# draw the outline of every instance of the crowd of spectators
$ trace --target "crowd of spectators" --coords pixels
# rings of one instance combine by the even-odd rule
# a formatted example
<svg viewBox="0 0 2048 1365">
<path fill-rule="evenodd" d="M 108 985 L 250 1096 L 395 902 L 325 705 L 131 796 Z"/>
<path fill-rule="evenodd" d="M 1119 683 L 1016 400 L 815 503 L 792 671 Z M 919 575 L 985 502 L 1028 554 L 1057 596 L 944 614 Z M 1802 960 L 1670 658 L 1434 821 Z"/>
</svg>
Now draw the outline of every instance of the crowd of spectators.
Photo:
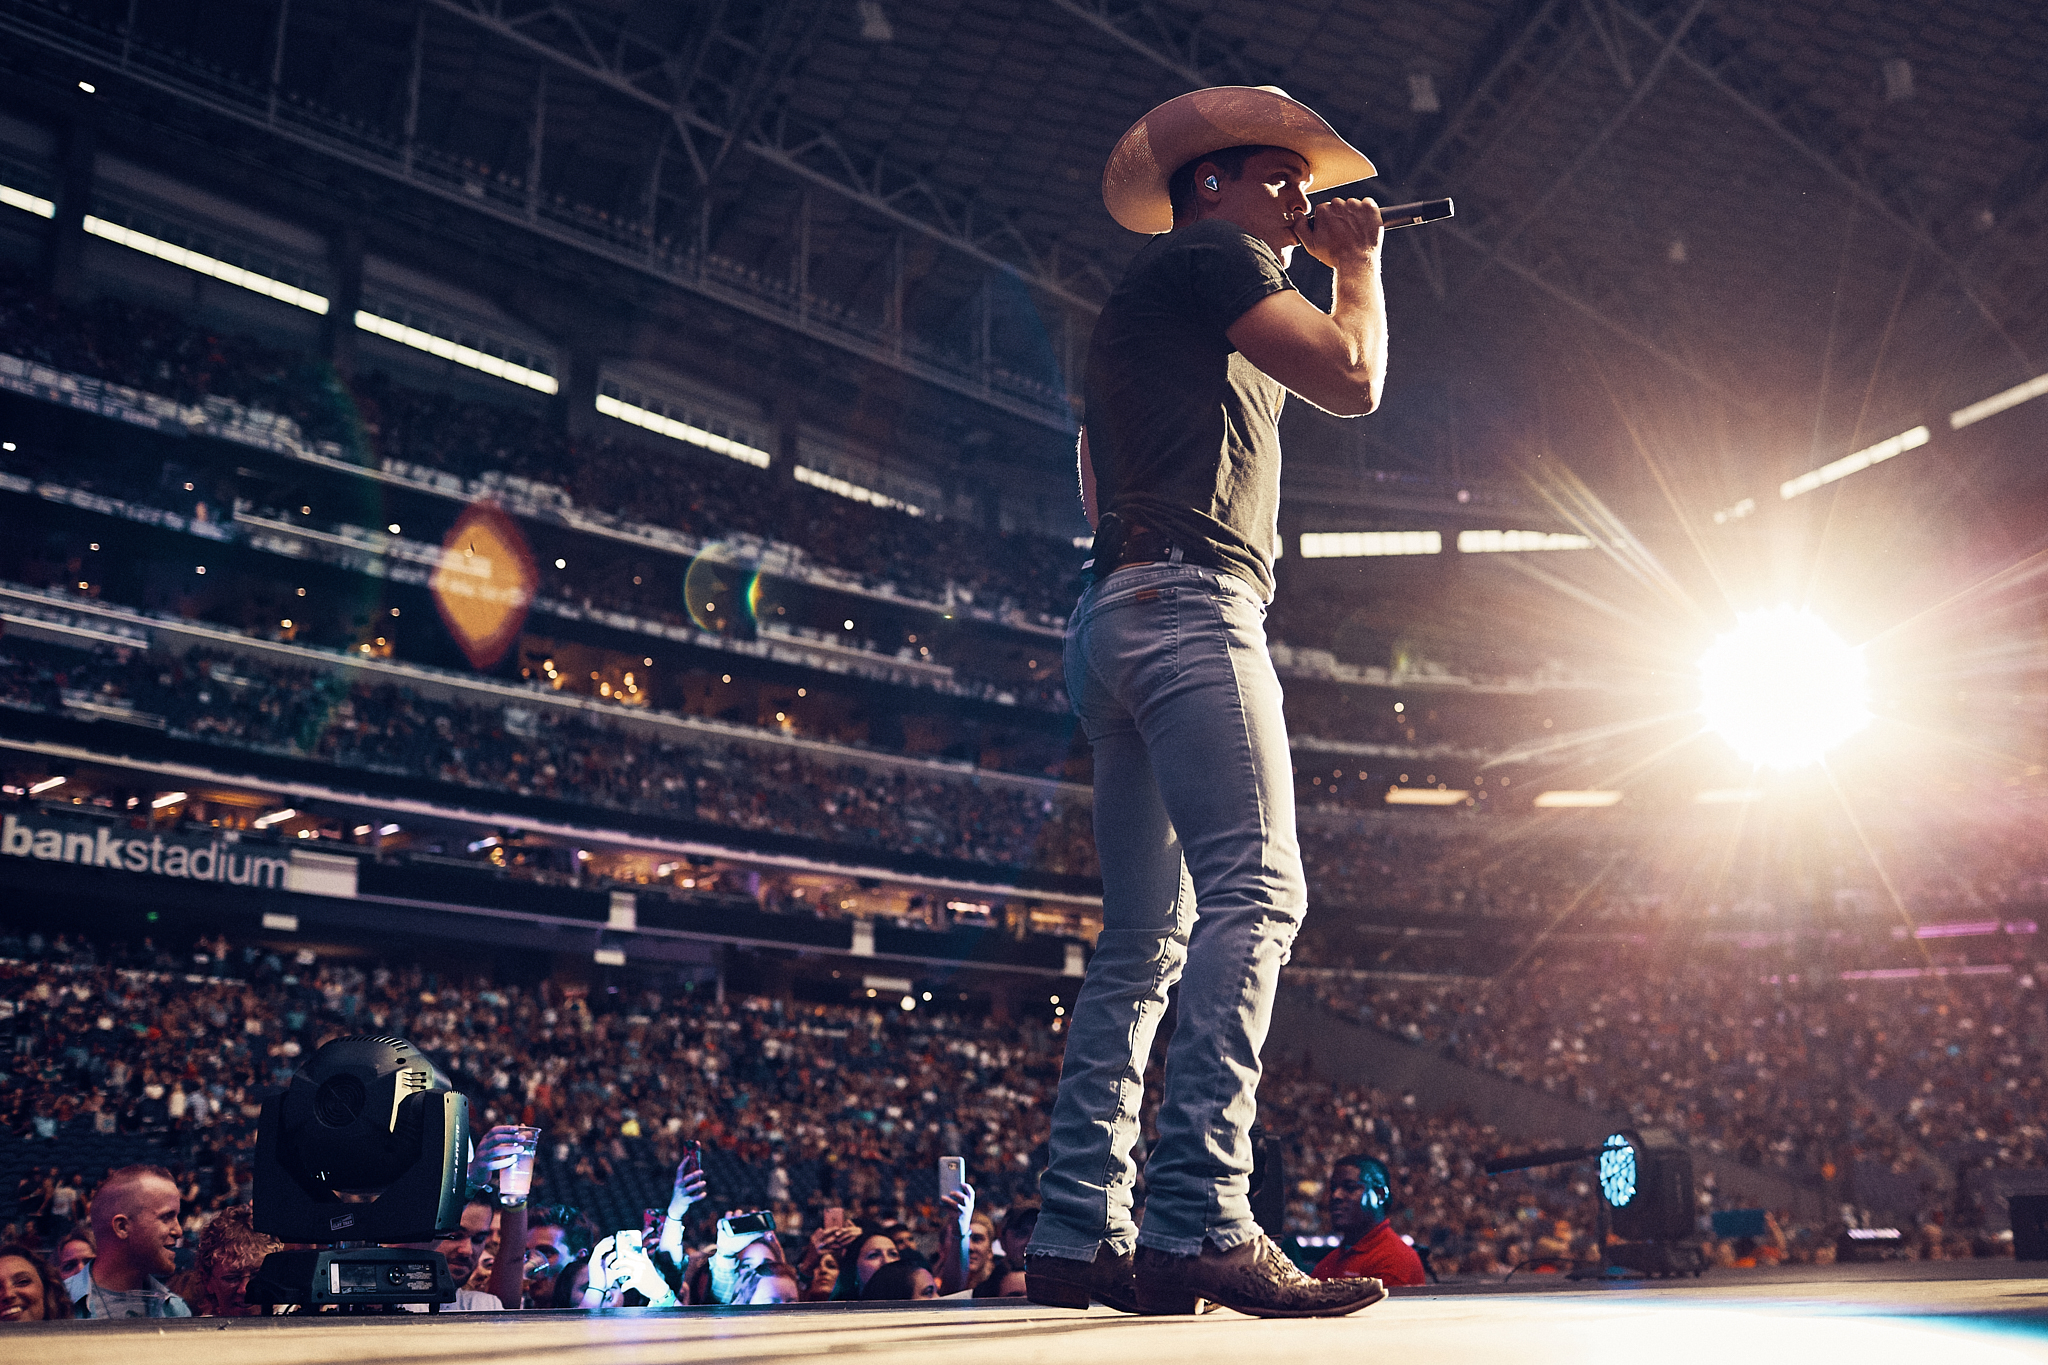
<svg viewBox="0 0 2048 1365">
<path fill-rule="evenodd" d="M 2048 1047 L 2048 1006 L 2035 975 L 2035 932 L 1975 934 L 1968 952 L 1930 953 L 1923 941 L 1838 930 L 1798 944 L 1688 941 L 1677 935 L 1531 942 L 1521 960 L 1495 976 L 1448 981 L 1321 978 L 1315 988 L 1328 1007 L 1451 1056 L 1647 1127 L 1671 1129 L 1694 1147 L 1808 1178 L 1877 1170 L 1944 1183 L 1958 1170 L 2036 1166 L 2048 1161 L 2048 1086 L 2040 1072 Z"/>
<path fill-rule="evenodd" d="M 1559 924 L 1659 925 L 1700 920 L 1786 926 L 1831 918 L 1896 921 L 1902 909 L 1913 922 L 1995 917 L 2048 903 L 2048 841 L 2040 837 L 2038 804 L 2031 791 L 1979 794 L 1960 802 L 1943 793 L 1889 791 L 1857 813 L 1797 801 L 1757 819 L 1687 804 L 1657 811 L 1528 811 L 1515 814 L 1303 811 L 1299 830 L 1314 903 L 1398 919 L 1478 917 Z M 1373 965 L 1337 944 L 1327 944 L 1319 965 Z"/>
<path fill-rule="evenodd" d="M 763 751 L 736 743 L 649 742 L 593 719 L 537 707 L 514 718 L 506 710 L 431 700 L 401 686 L 348 684 L 335 675 L 195 651 L 179 659 L 91 654 L 11 638 L 0 646 L 0 704 L 58 715 L 81 699 L 211 744 L 289 754 L 324 763 L 752 830 L 808 836 L 844 845 L 1081 875 L 1095 874 L 1087 802 L 1009 783 L 977 782 L 898 767 L 827 762 L 792 748 Z"/>
<path fill-rule="evenodd" d="M 293 598 L 277 579 L 275 522 L 302 527 L 358 547 L 346 550 L 317 540 L 297 547 L 346 568 L 359 567 L 367 546 L 385 543 L 374 507 L 345 506 L 341 515 L 308 515 L 298 495 L 261 471 L 108 455 L 84 465 L 69 448 L 31 444 L 0 452 L 0 472 L 28 480 L 54 498 L 114 499 L 126 516 L 154 526 L 164 513 L 205 525 L 210 576 L 204 583 L 151 581 L 136 599 L 118 604 L 200 619 L 254 636 L 348 651 L 376 632 L 360 601 L 345 598 L 319 603 Z M 929 629 L 930 609 L 919 610 L 905 632 L 886 627 L 857 635 L 840 630 L 836 599 L 811 604 L 811 615 L 831 628 L 789 617 L 787 609 L 750 593 L 724 613 L 691 615 L 684 585 L 692 560 L 581 536 L 557 569 L 549 569 L 531 604 L 533 625 L 544 629 L 549 618 L 599 622 L 629 634 L 618 646 L 630 654 L 645 646 L 630 635 L 654 636 L 667 646 L 678 629 L 744 642 L 773 637 L 801 648 L 805 642 L 830 645 L 829 664 L 896 685 L 1064 714 L 1069 706 L 1055 670 L 1025 670 L 990 636 L 951 642 Z M 76 536 L 60 534 L 49 544 L 32 535 L 9 543 L 0 557 L 0 578 L 56 592 L 106 599 L 106 583 L 79 580 L 90 568 L 76 553 Z M 444 527 L 423 527 L 411 516 L 415 554 L 440 542 Z M 280 607 L 288 616 L 290 627 L 280 627 Z M 852 663 L 849 648 L 868 657 Z"/>
<path fill-rule="evenodd" d="M 1056 1019 L 983 1019 L 749 998 L 721 1003 L 705 991 L 599 990 L 548 980 L 523 985 L 449 980 L 414 964 L 290 955 L 215 939 L 179 953 L 0 935 L 0 1059 L 0 1121 L 30 1158 L 10 1236 L 60 1256 L 68 1226 L 83 1213 L 95 1174 L 64 1169 L 58 1156 L 83 1135 L 111 1130 L 152 1140 L 173 1159 L 185 1232 L 224 1247 L 215 1260 L 246 1275 L 252 1242 L 242 1217 L 258 1102 L 326 1038 L 368 1030 L 415 1039 L 470 1098 L 475 1128 L 522 1122 L 543 1130 L 534 1200 L 577 1203 L 592 1217 L 556 1217 L 572 1255 L 606 1227 L 635 1223 L 653 1172 L 665 1180 L 700 1144 L 709 1191 L 679 1223 L 688 1246 L 717 1245 L 713 1206 L 771 1210 L 780 1240 L 769 1260 L 791 1264 L 799 1295 L 830 1291 L 826 1255 L 858 1293 L 885 1260 L 927 1258 L 956 1211 L 941 1200 L 933 1169 L 940 1154 L 966 1157 L 980 1214 L 965 1243 L 973 1281 L 1000 1283 L 1019 1269 L 1062 1046 Z M 1583 1202 L 1583 1191 L 1482 1177 L 1475 1164 L 1502 1147 L 1499 1135 L 1454 1115 L 1423 1115 L 1408 1101 L 1277 1073 L 1262 1094 L 1262 1124 L 1284 1142 L 1291 1195 L 1287 1231 L 1320 1230 L 1319 1190 L 1335 1147 L 1376 1142 L 1402 1171 L 1403 1229 L 1451 1251 L 1447 1271 L 1466 1265 L 1465 1238 L 1486 1244 L 1474 1272 L 1503 1269 L 1527 1254 L 1530 1229 Z M 487 1278 L 481 1234 L 463 1272 Z M 868 1230 L 856 1242 L 830 1231 L 840 1221 Z"/>
<path fill-rule="evenodd" d="M 0 933 L 0 1097 L 0 1150 L 20 1164 L 16 1211 L 0 1235 L 53 1265 L 91 1256 L 90 1242 L 72 1238 L 99 1175 L 65 1156 L 109 1133 L 143 1143 L 174 1169 L 178 1219 L 211 1257 L 185 1299 L 223 1312 L 263 1247 L 244 1216 L 257 1107 L 327 1037 L 367 1031 L 412 1037 L 470 1098 L 476 1131 L 516 1122 L 542 1129 L 526 1292 L 536 1304 L 588 1302 L 577 1276 L 607 1229 L 633 1227 L 671 1182 L 668 1276 L 681 1301 L 703 1301 L 715 1281 L 736 1301 L 860 1295 L 887 1262 L 903 1261 L 877 1292 L 923 1296 L 951 1277 L 942 1255 L 956 1235 L 979 1293 L 1003 1293 L 1033 1200 L 1061 1047 L 1058 1021 L 822 1005 L 634 985 L 603 991 L 576 982 L 463 980 L 361 951 L 326 958 L 213 938 L 180 952 Z M 1329 1005 L 1647 1125 L 1676 1128 L 1695 1144 L 1797 1172 L 1810 1160 L 1891 1160 L 1938 1149 L 1986 1165 L 2026 1165 L 2042 1158 L 2040 1054 L 2048 1019 L 2031 986 L 2006 975 L 1804 989 L 1743 976 L 1740 961 L 1704 965 L 1625 945 L 1569 968 L 1537 968 L 1500 996 L 1407 984 L 1363 996 L 1325 989 Z M 1490 1178 L 1486 1158 L 1522 1145 L 1458 1112 L 1428 1112 L 1406 1097 L 1331 1082 L 1275 1058 L 1260 1088 L 1260 1125 L 1273 1141 L 1285 1194 L 1284 1232 L 1321 1232 L 1332 1162 L 1351 1151 L 1379 1152 L 1394 1174 L 1395 1222 L 1440 1275 L 1495 1276 L 1590 1254 L 1587 1173 L 1570 1169 Z M 465 1282 L 481 1293 L 496 1254 L 487 1206 L 450 1251 Z M 713 1209 L 767 1209 L 778 1238 L 753 1250 L 720 1236 Z M 1764 1257 L 1825 1258 L 1829 1237 L 1784 1217 Z M 933 1169 L 940 1154 L 967 1158 L 977 1208 L 942 1201 Z M 695 1160 L 709 1189 L 681 1194 Z M 1878 1114 L 1873 1096 L 1890 1086 L 1897 1113 Z M 1954 1251 L 1933 1210 L 1935 1255 Z"/>
<path fill-rule="evenodd" d="M 390 458 L 474 480 L 487 473 L 516 476 L 557 491 L 576 507 L 624 521 L 650 523 L 708 541 L 740 536 L 783 542 L 875 589 L 888 585 L 914 596 L 1056 619 L 1070 608 L 1081 555 L 1069 542 L 854 502 L 733 460 L 636 433 L 576 441 L 510 392 L 501 404 L 413 388 L 384 373 L 366 374 L 349 385 L 311 357 L 255 340 L 201 327 L 170 312 L 109 297 L 78 304 L 53 299 L 17 270 L 0 274 L 0 349 L 65 371 L 100 378 L 190 404 L 221 397 L 293 419 L 309 440 L 333 440 L 368 464 Z"/>
<path fill-rule="evenodd" d="M 401 685 L 354 684 L 334 674 L 194 650 L 181 657 L 74 650 L 15 637 L 0 645 L 0 704 L 58 715 L 85 704 L 203 742 L 287 754 L 321 763 L 870 848 L 1079 876 L 1096 875 L 1088 797 L 1068 788 L 1027 786 L 723 740 L 645 739 L 585 714 L 427 698 Z M 1513 920 L 1555 925 L 1642 926 L 1698 921 L 1785 928 L 1823 920 L 1890 922 L 1902 909 L 1916 923 L 2017 914 L 2048 899 L 2048 843 L 2037 837 L 2030 801 L 1991 799 L 1945 809 L 1899 796 L 1854 827 L 1845 818 L 1804 818 L 1795 829 L 1760 820 L 1739 831 L 1712 812 L 1534 812 L 1514 819 L 1440 812 L 1304 813 L 1300 830 L 1313 907 L 1298 957 L 1316 967 L 1385 967 L 1385 944 L 1364 931 L 1386 922 Z"/>
</svg>

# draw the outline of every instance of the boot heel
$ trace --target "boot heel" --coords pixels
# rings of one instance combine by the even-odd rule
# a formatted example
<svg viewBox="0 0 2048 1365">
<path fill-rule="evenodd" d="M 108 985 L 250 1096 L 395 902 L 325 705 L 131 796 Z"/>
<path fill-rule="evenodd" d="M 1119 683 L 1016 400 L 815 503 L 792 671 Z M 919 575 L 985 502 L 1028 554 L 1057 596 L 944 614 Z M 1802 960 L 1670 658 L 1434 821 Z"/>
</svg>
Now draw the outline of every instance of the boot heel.
<svg viewBox="0 0 2048 1365">
<path fill-rule="evenodd" d="M 1090 1307 L 1091 1297 L 1086 1287 L 1027 1270 L 1027 1297 L 1030 1302 L 1049 1307 L 1086 1310 Z"/>
</svg>

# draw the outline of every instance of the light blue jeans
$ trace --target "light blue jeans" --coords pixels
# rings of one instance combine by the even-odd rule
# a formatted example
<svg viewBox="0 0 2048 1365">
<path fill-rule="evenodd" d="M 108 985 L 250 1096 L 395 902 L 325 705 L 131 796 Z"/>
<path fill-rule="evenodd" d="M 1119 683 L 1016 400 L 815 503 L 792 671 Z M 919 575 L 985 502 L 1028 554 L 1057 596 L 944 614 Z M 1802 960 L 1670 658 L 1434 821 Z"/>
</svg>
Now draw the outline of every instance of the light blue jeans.
<svg viewBox="0 0 2048 1365">
<path fill-rule="evenodd" d="M 1103 872 L 1105 925 L 1071 1016 L 1032 1253 L 1092 1261 L 1103 1242 L 1122 1254 L 1138 1243 L 1179 1256 L 1232 1248 L 1259 1235 L 1247 1202 L 1260 1058 L 1278 978 L 1307 904 L 1280 687 L 1266 647 L 1263 603 L 1248 583 L 1206 567 L 1162 563 L 1121 569 L 1084 592 L 1067 627 L 1065 681 L 1094 753 L 1094 827 Z M 1146 1063 L 1169 991 L 1178 981 L 1179 997 L 1154 1145 L 1146 1163 L 1147 1201 L 1142 1233 L 1133 1220 L 1134 1161 Z"/>
</svg>

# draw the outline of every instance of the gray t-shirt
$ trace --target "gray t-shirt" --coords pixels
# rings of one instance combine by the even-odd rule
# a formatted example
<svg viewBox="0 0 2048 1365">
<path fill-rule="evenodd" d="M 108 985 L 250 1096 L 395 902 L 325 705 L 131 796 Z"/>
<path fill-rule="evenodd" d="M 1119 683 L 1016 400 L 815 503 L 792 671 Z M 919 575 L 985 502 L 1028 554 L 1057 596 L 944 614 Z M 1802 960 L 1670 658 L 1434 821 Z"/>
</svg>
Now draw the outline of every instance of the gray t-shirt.
<svg viewBox="0 0 2048 1365">
<path fill-rule="evenodd" d="M 1227 220 L 1207 219 L 1155 238 L 1140 251 L 1100 314 L 1091 341 L 1085 381 L 1086 420 L 1099 512 L 1115 512 L 1128 523 L 1163 533 L 1188 551 L 1254 584 L 1270 601 L 1277 545 L 1280 457 L 1277 423 L 1287 391 L 1234 350 L 1225 331 L 1257 302 L 1293 287 L 1275 250 Z"/>
<path fill-rule="evenodd" d="M 64 1282 L 64 1288 L 73 1301 L 75 1314 L 80 1318 L 95 1319 L 167 1317 L 190 1317 L 192 1311 L 182 1298 L 170 1292 L 165 1284 L 154 1277 L 149 1277 L 143 1289 L 134 1291 L 113 1291 L 94 1283 L 89 1265 Z"/>
</svg>

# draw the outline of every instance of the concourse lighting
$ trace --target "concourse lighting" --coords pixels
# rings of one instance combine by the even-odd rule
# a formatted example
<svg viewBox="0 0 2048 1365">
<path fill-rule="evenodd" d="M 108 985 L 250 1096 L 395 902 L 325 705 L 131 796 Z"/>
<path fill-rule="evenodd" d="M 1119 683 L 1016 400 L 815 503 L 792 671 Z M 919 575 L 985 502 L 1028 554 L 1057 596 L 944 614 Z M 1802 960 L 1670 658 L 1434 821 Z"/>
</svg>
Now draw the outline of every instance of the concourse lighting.
<svg viewBox="0 0 2048 1365">
<path fill-rule="evenodd" d="M 600 413 L 670 438 L 719 453 L 759 468 L 768 468 L 772 460 L 768 452 L 651 410 L 629 403 L 611 395 L 600 393 L 595 400 L 596 410 Z"/>
<path fill-rule="evenodd" d="M 28 795 L 37 795 L 65 784 L 67 780 L 64 776 L 54 776 L 43 780 L 32 785 L 28 788 Z"/>
<path fill-rule="evenodd" d="M 1456 543 L 1459 553 L 1491 553 L 1571 550 L 1592 548 L 1594 543 L 1590 537 L 1576 534 L 1512 530 L 1467 530 L 1458 532 Z"/>
<path fill-rule="evenodd" d="M 1924 446 L 1931 438 L 1928 428 L 1921 425 L 1780 484 L 1780 499 L 1789 500 L 1903 453 Z"/>
<path fill-rule="evenodd" d="M 1762 767 L 1789 769 L 1809 765 L 1870 723 L 1867 669 L 1861 649 L 1848 645 L 1813 613 L 1788 606 L 1739 615 L 1735 629 L 1717 638 L 1700 661 L 1702 708 L 1709 729 L 1721 735 L 1743 760 Z"/>
<path fill-rule="evenodd" d="M 1718 510 L 1712 516 L 1716 524 L 1725 524 L 1742 519 L 1754 513 L 1757 507 L 1754 498 L 1745 498 L 1727 508 Z"/>
<path fill-rule="evenodd" d="M 88 214 L 83 221 L 84 230 L 90 234 L 235 286 L 264 295 L 320 315 L 328 313 L 329 303 L 324 296 Z"/>
<path fill-rule="evenodd" d="M 294 817 L 299 813 L 293 808 L 287 808 L 256 818 L 251 824 L 256 828 L 265 829 Z"/>
<path fill-rule="evenodd" d="M 555 377 L 365 310 L 355 313 L 355 325 L 362 330 L 469 368 L 551 395 L 558 393 L 559 385 Z"/>
<path fill-rule="evenodd" d="M 822 489 L 854 501 L 901 510 L 912 516 L 924 516 L 924 509 L 839 478 L 799 465 L 793 469 L 793 476 L 797 482 Z"/>
<path fill-rule="evenodd" d="M 1300 545 L 1303 558 L 1375 557 L 1421 555 L 1434 555 L 1442 552 L 1442 535 L 1436 531 L 1367 531 L 1363 532 L 1310 532 L 1301 534 Z"/>
<path fill-rule="evenodd" d="M 1761 801 L 1765 794 L 1759 790 L 1748 788 L 1703 789 L 1694 796 L 1694 803 L 1704 805 L 1733 804 L 1747 804 Z"/>
<path fill-rule="evenodd" d="M 1623 792 L 1610 790 L 1554 790 L 1541 793 L 1534 798 L 1532 805 L 1538 808 L 1606 808 L 1619 804 L 1623 798 Z"/>
<path fill-rule="evenodd" d="M 157 810 L 165 809 L 183 802 L 187 799 L 188 793 L 181 791 L 162 794 L 151 801 L 151 808 Z"/>
<path fill-rule="evenodd" d="M 1458 789 L 1397 787 L 1388 788 L 1385 799 L 1389 805 L 1449 806 L 1463 804 L 1471 796 L 1468 790 Z"/>
<path fill-rule="evenodd" d="M 1958 430 L 2037 397 L 2048 392 L 2048 374 L 2044 374 L 2001 392 L 1952 412 L 1948 419 L 1951 428 Z M 4 199 L 6 191 L 0 188 L 0 199 Z"/>
<path fill-rule="evenodd" d="M 47 219 L 54 217 L 54 202 L 28 193 L 10 186 L 0 185 L 0 203 Z"/>
</svg>

